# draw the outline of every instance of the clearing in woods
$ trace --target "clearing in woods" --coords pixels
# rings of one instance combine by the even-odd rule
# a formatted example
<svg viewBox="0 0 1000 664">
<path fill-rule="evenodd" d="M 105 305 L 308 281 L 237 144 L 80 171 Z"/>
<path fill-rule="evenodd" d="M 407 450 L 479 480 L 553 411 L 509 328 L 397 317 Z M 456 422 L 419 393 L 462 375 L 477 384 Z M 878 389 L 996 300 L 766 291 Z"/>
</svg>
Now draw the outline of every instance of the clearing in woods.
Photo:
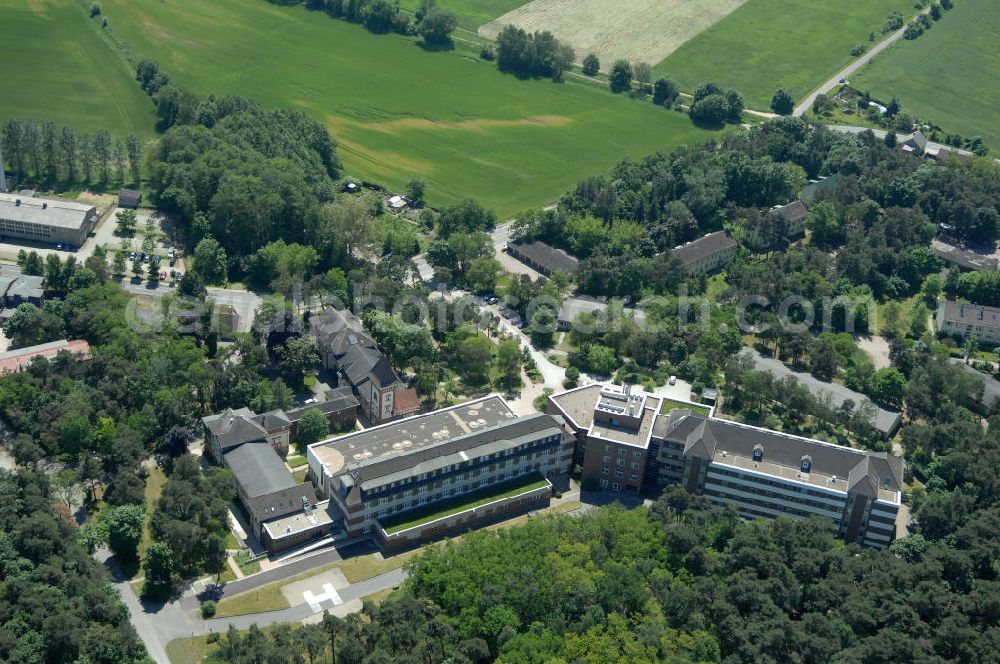
<svg viewBox="0 0 1000 664">
<path fill-rule="evenodd" d="M 958 133 L 965 137 L 981 136 L 986 144 L 1000 150 L 1000 88 L 997 84 L 997 75 L 1000 70 L 1000 5 L 994 0 L 963 0 L 934 24 L 932 29 L 913 41 L 900 40 L 855 74 L 851 84 L 859 90 L 868 90 L 874 97 L 888 101 L 894 96 L 899 98 L 904 111 L 913 111 L 925 121 L 938 124 L 947 132 Z"/>
<path fill-rule="evenodd" d="M 176 83 L 201 94 L 240 94 L 269 106 L 298 108 L 330 126 L 348 173 L 403 191 L 412 175 L 419 174 L 428 182 L 428 202 L 439 207 L 473 196 L 502 216 L 550 203 L 583 178 L 609 170 L 620 159 L 711 139 L 717 134 L 695 127 L 685 115 L 584 82 L 517 79 L 461 51 L 427 53 L 412 39 L 394 35 L 374 35 L 358 26 L 298 7 L 278 6 L 262 0 L 101 0 L 105 14 L 138 55 L 156 58 Z"/>
<path fill-rule="evenodd" d="M 0 0 L 0 80 L 4 86 L 0 94 L 0 124 L 6 118 L 54 122 L 88 132 L 105 128 L 120 138 L 130 133 L 147 139 L 154 134 L 155 113 L 153 104 L 134 81 L 129 67 L 100 37 L 96 23 L 89 25 L 85 9 L 75 0 Z"/>
<path fill-rule="evenodd" d="M 481 35 L 494 39 L 505 25 L 512 24 L 530 32 L 547 31 L 573 46 L 578 62 L 590 53 L 596 54 L 606 71 L 617 58 L 657 64 L 683 44 L 744 4 L 748 0 L 614 0 L 534 0 L 482 26 L 479 31 Z"/>
</svg>

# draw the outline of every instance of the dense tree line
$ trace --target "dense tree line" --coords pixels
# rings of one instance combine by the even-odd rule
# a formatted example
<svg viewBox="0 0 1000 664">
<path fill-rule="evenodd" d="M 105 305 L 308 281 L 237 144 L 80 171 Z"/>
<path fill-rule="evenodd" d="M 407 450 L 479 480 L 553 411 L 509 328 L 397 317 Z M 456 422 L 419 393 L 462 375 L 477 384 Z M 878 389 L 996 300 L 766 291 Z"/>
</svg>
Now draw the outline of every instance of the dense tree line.
<svg viewBox="0 0 1000 664">
<path fill-rule="evenodd" d="M 810 127 L 797 118 L 784 118 L 727 137 L 718 145 L 679 148 L 668 154 L 657 153 L 640 161 L 624 160 L 608 176 L 589 177 L 561 199 L 558 210 L 523 214 L 516 229 L 519 236 L 546 241 L 584 259 L 578 278 L 584 293 L 641 296 L 672 290 L 685 277 L 665 262 L 671 248 L 719 228 L 728 228 L 756 260 L 737 261 L 727 269 L 733 296 L 758 293 L 778 302 L 787 292 L 801 293 L 802 285 L 820 295 L 861 296 L 866 289 L 878 299 L 911 296 L 940 265 L 927 246 L 942 223 L 961 239 L 986 244 L 1000 237 L 1000 170 L 989 162 L 926 162 L 889 146 L 869 133 L 853 136 Z M 810 243 L 789 251 L 785 222 L 768 208 L 796 199 L 807 178 L 836 176 L 836 185 L 824 187 L 810 203 Z M 697 278 L 688 283 L 697 292 Z M 974 277 L 965 277 L 968 290 Z"/>
<path fill-rule="evenodd" d="M 44 473 L 26 469 L 13 473 L 0 468 L 0 490 L 3 506 L 0 510 L 0 660 L 7 662 L 54 664 L 87 662 L 93 664 L 136 664 L 149 662 L 142 644 L 129 622 L 128 613 L 100 566 L 77 540 L 77 526 L 54 495 L 49 479 Z"/>
<path fill-rule="evenodd" d="M 6 168 L 16 173 L 22 181 L 40 183 L 47 186 L 97 183 L 110 184 L 138 183 L 142 172 L 143 144 L 135 135 L 115 138 L 108 130 L 99 130 L 92 134 L 79 134 L 70 126 L 58 126 L 54 123 L 10 118 L 3 125 L 0 137 Z"/>
<path fill-rule="evenodd" d="M 999 519 L 994 497 L 967 500 L 974 508 L 958 522 L 936 525 L 880 551 L 835 542 L 825 521 L 744 521 L 732 510 L 720 510 L 678 488 L 672 488 L 649 510 L 602 509 L 583 516 L 545 518 L 508 530 L 475 533 L 429 550 L 411 564 L 411 575 L 402 593 L 343 621 L 329 616 L 322 624 L 270 635 L 252 629 L 245 637 L 230 631 L 210 657 L 219 662 L 242 662 L 248 653 L 271 652 L 275 662 L 293 661 L 297 655 L 316 660 L 335 650 L 335 662 L 588 662 L 858 662 L 866 664 L 920 661 L 989 662 L 1000 639 L 1000 615 L 995 609 L 1000 593 L 994 562 L 1000 550 L 991 534 Z M 929 518 L 929 504 L 946 499 L 928 496 L 922 509 Z M 995 482 L 996 470 L 983 468 Z"/>
</svg>

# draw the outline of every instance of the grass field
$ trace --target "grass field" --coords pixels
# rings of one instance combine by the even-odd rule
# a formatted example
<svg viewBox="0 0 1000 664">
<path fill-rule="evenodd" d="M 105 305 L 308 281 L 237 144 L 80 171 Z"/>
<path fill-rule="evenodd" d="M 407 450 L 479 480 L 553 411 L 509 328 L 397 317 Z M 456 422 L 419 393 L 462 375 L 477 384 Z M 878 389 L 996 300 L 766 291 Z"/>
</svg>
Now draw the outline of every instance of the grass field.
<svg viewBox="0 0 1000 664">
<path fill-rule="evenodd" d="M 118 137 L 133 134 L 147 138 L 152 136 L 155 121 L 153 105 L 134 82 L 128 65 L 102 40 L 95 25 L 89 25 L 85 10 L 74 0 L 0 0 L 0 62 L 2 66 L 3 91 L 0 95 L 0 122 L 9 117 L 57 122 L 88 133 L 105 127 Z"/>
<path fill-rule="evenodd" d="M 1000 87 L 997 83 L 997 76 L 1000 71 L 1000 5 L 994 0 L 963 0 L 922 36 L 912 41 L 901 40 L 878 56 L 854 76 L 851 84 L 859 90 L 869 90 L 873 96 L 883 99 L 898 97 L 904 110 L 913 111 L 926 121 L 938 124 L 947 132 L 960 134 L 966 137 L 980 136 L 995 150 L 1000 150 Z"/>
<path fill-rule="evenodd" d="M 270 106 L 298 107 L 326 123 L 336 137 L 349 172 L 401 189 L 415 173 L 427 179 L 430 203 L 441 206 L 473 195 L 502 215 L 552 202 L 581 178 L 606 171 L 620 159 L 710 138 L 713 134 L 694 127 L 685 116 L 611 93 L 593 84 L 518 80 L 462 52 L 426 53 L 410 39 L 394 35 L 374 36 L 362 28 L 296 7 L 278 7 L 262 0 L 104 0 L 104 10 L 136 52 L 156 57 L 175 80 L 201 93 L 242 94 Z"/>
<path fill-rule="evenodd" d="M 615 0 L 534 0 L 484 25 L 479 33 L 494 39 L 504 25 L 513 24 L 530 32 L 547 31 L 574 46 L 578 63 L 589 53 L 597 54 L 602 63 L 602 68 L 608 70 L 616 59 L 657 63 L 687 41 L 735 10 L 748 0 Z"/>
<path fill-rule="evenodd" d="M 768 110 L 773 91 L 784 86 L 798 99 L 809 93 L 851 60 L 850 51 L 856 44 L 867 43 L 868 33 L 875 32 L 877 36 L 887 16 L 896 10 L 908 17 L 913 11 L 913 0 L 839 0 L 835 3 L 812 0 L 751 0 L 728 16 L 687 42 L 654 68 L 654 75 L 663 75 L 675 79 L 685 91 L 692 91 L 700 82 L 713 81 L 725 87 L 740 89 L 751 109 Z"/>
<path fill-rule="evenodd" d="M 455 13 L 459 20 L 459 27 L 475 32 L 482 25 L 524 4 L 526 0 L 437 0 L 436 5 L 440 8 Z M 404 9 L 415 12 L 420 7 L 420 0 L 400 0 L 400 6 Z"/>
</svg>

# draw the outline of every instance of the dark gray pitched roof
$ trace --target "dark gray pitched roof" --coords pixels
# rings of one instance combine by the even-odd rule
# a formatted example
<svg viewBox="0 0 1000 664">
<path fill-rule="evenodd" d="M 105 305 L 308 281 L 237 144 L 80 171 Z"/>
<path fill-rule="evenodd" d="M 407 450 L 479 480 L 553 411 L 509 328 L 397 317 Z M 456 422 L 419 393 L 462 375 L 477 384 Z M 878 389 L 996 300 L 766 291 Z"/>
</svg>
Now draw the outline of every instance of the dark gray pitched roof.
<svg viewBox="0 0 1000 664">
<path fill-rule="evenodd" d="M 292 424 L 285 412 L 279 409 L 276 409 L 256 416 L 252 419 L 264 427 L 268 431 L 281 428 Z"/>
<path fill-rule="evenodd" d="M 902 491 L 903 467 L 900 458 L 881 453 L 873 453 L 718 419 L 710 418 L 680 410 L 671 412 L 664 439 L 685 445 L 685 453 L 708 459 L 712 459 L 719 450 L 738 456 L 750 458 L 756 445 L 762 446 L 765 460 L 785 467 L 798 469 L 803 456 L 810 456 L 813 473 L 848 478 L 848 488 L 873 497 L 884 480 L 890 479 L 890 490 Z"/>
<path fill-rule="evenodd" d="M 982 394 L 979 399 L 980 403 L 987 408 L 992 408 L 1000 402 L 1000 382 L 988 374 L 982 372 L 967 364 L 960 358 L 949 358 L 950 362 L 960 367 L 968 373 L 984 381 Z"/>
<path fill-rule="evenodd" d="M 870 421 L 873 427 L 885 435 L 892 435 L 898 428 L 901 421 L 901 412 L 881 407 L 874 403 L 866 396 L 837 383 L 822 381 L 808 373 L 793 370 L 778 359 L 765 357 L 754 349 L 748 349 L 750 356 L 754 363 L 756 370 L 770 372 L 777 378 L 791 377 L 804 386 L 817 398 L 823 400 L 829 399 L 831 404 L 835 408 L 839 407 L 849 400 L 853 403 L 856 409 L 874 407 Z"/>
<path fill-rule="evenodd" d="M 245 500 L 244 506 L 255 515 L 258 521 L 262 523 L 301 511 L 304 505 L 302 497 L 311 505 L 316 504 L 316 493 L 311 483 L 306 482 L 273 492 Z"/>
<path fill-rule="evenodd" d="M 374 349 L 359 347 L 355 347 L 345 355 L 340 364 L 341 368 L 344 372 L 351 384 L 357 386 L 367 378 L 372 370 L 383 356 L 380 351 Z"/>
<path fill-rule="evenodd" d="M 688 265 L 704 258 L 734 247 L 736 243 L 727 231 L 719 231 L 707 235 L 681 246 L 674 248 L 670 254 L 678 257 L 684 265 Z"/>
<path fill-rule="evenodd" d="M 274 449 L 266 442 L 246 444 L 226 452 L 224 456 L 225 466 L 231 470 L 235 479 L 243 489 L 247 497 L 252 498 L 295 486 L 296 482 Z"/>
<path fill-rule="evenodd" d="M 295 422 L 299 421 L 306 410 L 314 408 L 327 415 L 331 413 L 359 407 L 359 403 L 357 399 L 351 392 L 349 387 L 338 388 L 327 393 L 327 399 L 322 402 L 306 405 L 299 408 L 287 411 L 286 415 L 290 421 Z"/>
<path fill-rule="evenodd" d="M 369 378 L 382 387 L 389 387 L 397 384 L 401 381 L 387 359 L 383 354 L 379 358 L 369 373 Z"/>
<path fill-rule="evenodd" d="M 527 241 L 508 242 L 508 249 L 514 256 L 521 256 L 551 272 L 559 271 L 571 276 L 577 270 L 579 263 L 578 259 L 570 255 L 563 250 L 555 248 L 541 241 L 533 240 Z"/>
<path fill-rule="evenodd" d="M 930 249 L 942 260 L 967 270 L 982 271 L 992 271 L 997 269 L 998 261 L 992 257 L 954 246 L 939 240 L 932 240 Z"/>
<path fill-rule="evenodd" d="M 236 411 L 229 409 L 218 415 L 205 417 L 202 421 L 207 430 L 218 438 L 220 446 L 223 451 L 250 442 L 266 440 L 267 431 L 260 424 L 252 419 L 254 415 L 249 409 L 243 408 Z"/>
</svg>

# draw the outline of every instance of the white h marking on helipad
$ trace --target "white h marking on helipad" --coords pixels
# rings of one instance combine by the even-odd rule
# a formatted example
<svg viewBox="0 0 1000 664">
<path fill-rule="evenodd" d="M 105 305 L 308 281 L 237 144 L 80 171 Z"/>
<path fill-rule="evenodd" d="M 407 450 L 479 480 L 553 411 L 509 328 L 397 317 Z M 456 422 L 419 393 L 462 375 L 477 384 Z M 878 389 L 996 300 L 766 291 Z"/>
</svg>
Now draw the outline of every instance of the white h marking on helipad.
<svg viewBox="0 0 1000 664">
<path fill-rule="evenodd" d="M 334 606 L 340 605 L 344 602 L 330 582 L 323 585 L 323 593 L 319 595 L 315 595 L 310 589 L 303 592 L 303 596 L 305 600 L 309 605 L 313 613 L 318 613 L 322 610 L 321 603 L 324 601 L 331 601 Z"/>
</svg>

